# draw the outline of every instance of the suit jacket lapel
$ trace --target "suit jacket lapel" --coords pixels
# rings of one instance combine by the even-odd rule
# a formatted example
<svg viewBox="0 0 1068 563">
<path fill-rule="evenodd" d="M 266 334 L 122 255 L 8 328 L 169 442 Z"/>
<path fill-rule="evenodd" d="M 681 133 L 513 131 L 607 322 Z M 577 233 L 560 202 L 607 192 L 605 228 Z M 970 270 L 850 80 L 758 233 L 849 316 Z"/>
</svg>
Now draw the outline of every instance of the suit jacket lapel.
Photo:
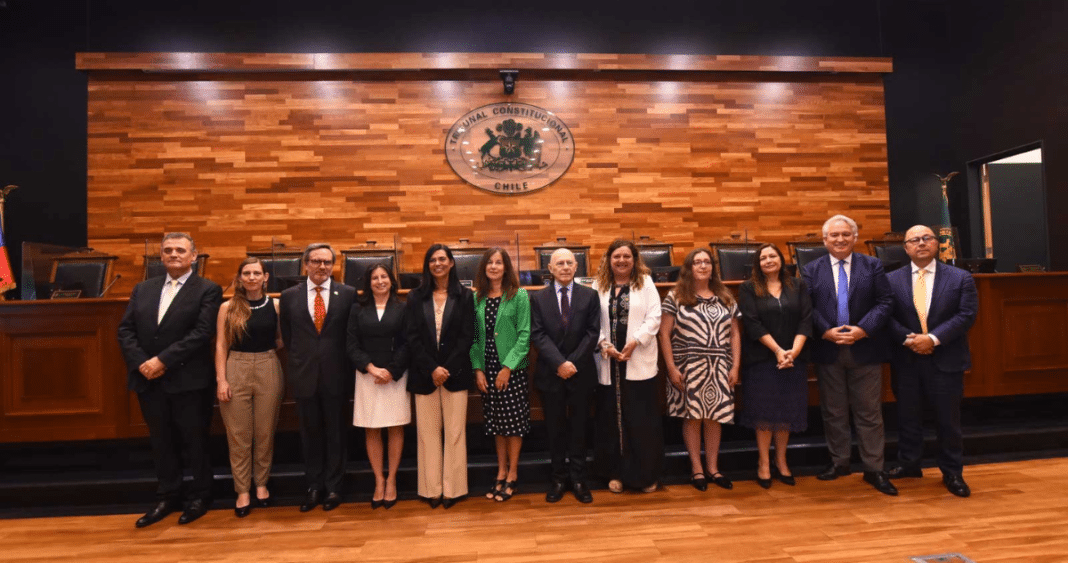
<svg viewBox="0 0 1068 563">
<path fill-rule="evenodd" d="M 339 300 L 339 291 L 336 289 L 337 285 L 332 279 L 327 290 L 330 293 L 329 302 L 323 324 L 324 328 L 329 324 L 332 318 L 336 315 L 335 311 L 340 307 Z"/>
<path fill-rule="evenodd" d="M 850 270 L 848 278 L 848 294 L 849 300 L 852 300 L 857 284 L 856 282 L 858 278 L 859 272 L 858 264 L 859 262 L 856 251 L 851 255 L 849 264 Z"/>
<path fill-rule="evenodd" d="M 161 323 L 159 321 L 158 312 L 162 293 L 162 289 L 166 279 L 166 274 L 162 277 L 158 277 L 151 280 L 146 286 L 146 294 L 141 301 L 141 305 L 143 312 L 151 318 L 157 329 Z"/>
<path fill-rule="evenodd" d="M 187 287 L 193 284 L 194 282 L 195 275 L 191 275 L 183 284 L 179 285 L 178 289 L 173 298 L 165 314 L 158 324 L 157 329 L 161 326 L 172 316 L 172 312 L 186 299 L 190 291 L 186 291 Z M 161 283 L 159 290 L 162 294 L 163 285 Z M 164 277 L 164 282 L 166 281 L 166 277 Z M 157 318 L 158 316 L 158 307 L 157 309 Z"/>
<path fill-rule="evenodd" d="M 430 299 L 424 300 L 423 307 L 423 311 L 429 338 L 429 342 L 436 343 L 436 333 L 434 309 L 433 295 L 431 292 Z"/>
<path fill-rule="evenodd" d="M 940 295 L 946 288 L 948 281 L 948 275 L 947 267 L 936 260 L 935 263 L 935 274 L 934 285 L 931 294 L 931 300 L 928 309 L 928 328 L 931 329 L 931 319 L 936 310 L 936 306 L 939 302 Z"/>
</svg>

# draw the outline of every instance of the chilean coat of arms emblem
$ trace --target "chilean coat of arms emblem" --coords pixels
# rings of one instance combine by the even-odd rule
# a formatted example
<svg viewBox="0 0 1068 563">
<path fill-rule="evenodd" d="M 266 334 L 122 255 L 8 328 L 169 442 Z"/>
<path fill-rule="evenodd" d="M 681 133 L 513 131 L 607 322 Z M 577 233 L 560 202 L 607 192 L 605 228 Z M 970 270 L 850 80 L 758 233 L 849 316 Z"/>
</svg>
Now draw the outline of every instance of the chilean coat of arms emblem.
<svg viewBox="0 0 1068 563">
<path fill-rule="evenodd" d="M 449 164 L 461 178 L 478 188 L 496 193 L 516 194 L 539 190 L 561 177 L 569 167 L 574 158 L 574 143 L 570 129 L 552 112 L 531 105 L 514 103 L 500 103 L 477 108 L 459 119 L 448 132 L 445 149 Z"/>
</svg>

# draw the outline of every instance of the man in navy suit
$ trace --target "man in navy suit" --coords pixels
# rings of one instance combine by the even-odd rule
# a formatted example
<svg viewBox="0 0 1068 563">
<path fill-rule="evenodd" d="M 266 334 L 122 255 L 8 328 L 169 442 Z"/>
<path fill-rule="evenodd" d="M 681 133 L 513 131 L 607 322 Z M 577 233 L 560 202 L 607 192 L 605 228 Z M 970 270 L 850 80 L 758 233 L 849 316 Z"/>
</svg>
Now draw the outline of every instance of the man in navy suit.
<svg viewBox="0 0 1068 563">
<path fill-rule="evenodd" d="M 890 478 L 922 477 L 920 462 L 923 448 L 922 411 L 924 398 L 932 404 L 935 415 L 938 447 L 937 462 L 947 489 L 956 496 L 968 497 L 971 490 L 962 478 L 963 454 L 960 409 L 963 393 L 963 374 L 970 366 L 970 355 L 967 335 L 977 315 L 977 292 L 972 276 L 966 271 L 936 261 L 939 241 L 930 228 L 918 224 L 906 232 L 905 249 L 911 260 L 910 268 L 901 268 L 888 274 L 894 306 L 889 328 L 893 351 L 891 362 L 899 422 L 898 464 L 889 471 Z"/>
<path fill-rule="evenodd" d="M 569 480 L 575 497 L 582 503 L 590 503 L 593 499 L 586 483 L 586 424 L 597 376 L 593 355 L 600 331 L 600 302 L 595 290 L 573 282 L 576 265 L 574 254 L 566 249 L 558 249 L 551 255 L 549 268 L 554 278 L 553 283 L 534 293 L 531 300 L 532 321 L 531 328 L 531 342 L 538 351 L 537 370 L 533 381 L 541 393 L 545 420 L 549 436 L 552 470 L 552 482 L 545 501 L 552 503 L 561 500 Z"/>
<path fill-rule="evenodd" d="M 208 455 L 209 426 L 212 418 L 215 383 L 213 348 L 217 314 L 221 303 L 221 290 L 218 285 L 193 273 L 192 265 L 197 255 L 194 240 L 186 233 L 167 233 L 161 242 L 161 260 L 167 271 L 166 275 L 149 279 L 135 286 L 118 330 L 118 339 L 128 371 L 128 388 L 137 393 L 140 408 L 149 432 L 158 481 L 157 505 L 135 522 L 138 529 L 153 524 L 181 507 L 183 482 L 183 459 L 193 478 L 184 496 L 190 500 L 179 520 L 179 524 L 187 524 L 203 516 L 210 506 L 213 476 Z"/>
<path fill-rule="evenodd" d="M 886 353 L 882 332 L 890 315 L 892 303 L 889 286 L 881 262 L 875 258 L 853 252 L 858 233 L 856 222 L 843 215 L 834 215 L 823 224 L 823 239 L 830 256 L 812 261 L 803 268 L 803 276 L 812 296 L 814 333 L 811 357 L 816 366 L 825 434 L 832 464 L 816 477 L 821 480 L 832 480 L 850 474 L 850 456 L 851 448 L 849 414 L 851 409 L 861 458 L 864 465 L 864 480 L 884 494 L 896 495 L 897 491 L 884 470 L 884 432 L 882 414 L 882 366 Z"/>
<path fill-rule="evenodd" d="M 299 511 L 308 512 L 321 503 L 326 512 L 341 504 L 340 488 L 344 474 L 347 429 L 352 421 L 344 416 L 346 402 L 353 396 L 354 371 L 349 362 L 346 350 L 348 318 L 355 294 L 354 288 L 332 281 L 331 276 L 336 256 L 328 243 L 314 243 L 307 246 L 301 258 L 308 275 L 306 282 L 282 291 L 279 307 L 279 320 L 284 346 L 288 350 L 287 371 L 288 383 L 296 400 L 308 491 Z"/>
</svg>

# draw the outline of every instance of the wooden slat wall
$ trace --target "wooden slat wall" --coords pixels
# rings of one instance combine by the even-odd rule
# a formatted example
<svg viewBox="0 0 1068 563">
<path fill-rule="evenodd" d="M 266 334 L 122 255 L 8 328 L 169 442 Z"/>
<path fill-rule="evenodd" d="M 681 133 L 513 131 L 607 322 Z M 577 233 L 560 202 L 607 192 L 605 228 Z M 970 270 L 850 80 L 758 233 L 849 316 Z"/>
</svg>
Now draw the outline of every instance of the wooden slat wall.
<svg viewBox="0 0 1068 563">
<path fill-rule="evenodd" d="M 791 63 L 810 72 L 769 72 L 758 64 L 750 72 L 680 73 L 666 64 L 664 72 L 606 75 L 590 70 L 565 79 L 520 79 L 513 97 L 503 96 L 501 82 L 439 72 L 431 80 L 414 73 L 308 72 L 274 73 L 282 60 L 230 59 L 225 68 L 244 65 L 241 73 L 159 75 L 97 69 L 133 68 L 145 61 L 105 64 L 110 55 L 80 54 L 79 66 L 89 69 L 88 212 L 90 246 L 121 257 L 115 270 L 124 275 L 110 295 L 126 295 L 140 277 L 145 238 L 155 244 L 163 230 L 191 231 L 202 250 L 211 253 L 207 276 L 226 286 L 246 250 L 267 247 L 272 238 L 296 246 L 323 239 L 342 249 L 373 239 L 386 243 L 399 236 L 402 271 L 417 271 L 426 245 L 466 238 L 476 245 L 520 242 L 523 268 L 534 267 L 533 247 L 564 235 L 571 244 L 592 244 L 595 260 L 614 237 L 647 235 L 674 244 L 677 261 L 691 248 L 747 229 L 750 238 L 780 242 L 817 230 L 829 215 L 844 211 L 860 223 L 863 238 L 890 230 L 883 91 L 880 75 L 862 72 L 833 75 L 810 71 L 821 64 L 819 59 Z M 444 134 L 457 118 L 477 106 L 509 100 L 540 106 L 560 115 L 576 139 L 576 160 L 560 181 L 532 195 L 504 196 L 482 192 L 459 179 L 444 160 Z M 483 64 L 473 55 L 467 68 Z"/>
</svg>

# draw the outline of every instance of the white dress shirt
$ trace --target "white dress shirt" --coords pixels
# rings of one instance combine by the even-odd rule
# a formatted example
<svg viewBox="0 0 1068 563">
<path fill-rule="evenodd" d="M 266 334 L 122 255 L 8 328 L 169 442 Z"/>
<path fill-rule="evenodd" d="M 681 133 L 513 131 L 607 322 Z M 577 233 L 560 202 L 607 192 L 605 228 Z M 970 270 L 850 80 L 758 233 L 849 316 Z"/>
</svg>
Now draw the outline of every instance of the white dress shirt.
<svg viewBox="0 0 1068 563">
<path fill-rule="evenodd" d="M 177 278 L 178 286 L 173 291 L 171 297 L 171 304 L 173 300 L 184 286 L 192 274 L 192 270 L 191 269 L 183 275 Z M 168 272 L 160 294 L 160 303 L 162 306 L 162 301 L 169 288 L 168 286 L 176 279 L 171 277 Z M 167 303 L 168 307 L 169 307 L 170 303 Z"/>
</svg>

